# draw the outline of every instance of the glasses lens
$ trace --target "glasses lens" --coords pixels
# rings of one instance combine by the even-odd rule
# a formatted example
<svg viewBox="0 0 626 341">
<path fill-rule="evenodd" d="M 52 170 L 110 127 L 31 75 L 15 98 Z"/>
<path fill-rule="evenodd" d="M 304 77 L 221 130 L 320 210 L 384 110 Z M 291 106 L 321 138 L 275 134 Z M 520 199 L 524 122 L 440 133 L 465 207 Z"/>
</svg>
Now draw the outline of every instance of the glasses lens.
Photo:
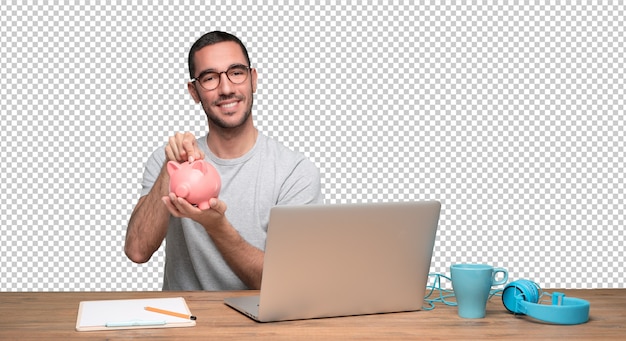
<svg viewBox="0 0 626 341">
<path fill-rule="evenodd" d="M 248 68 L 244 66 L 234 66 L 227 70 L 227 75 L 230 81 L 236 84 L 239 84 L 245 81 L 247 77 L 248 73 Z"/>
<path fill-rule="evenodd" d="M 215 72 L 209 72 L 211 73 L 206 73 L 200 76 L 197 80 L 201 87 L 207 90 L 212 90 L 216 88 L 219 84 L 219 80 L 220 74 Z"/>
</svg>

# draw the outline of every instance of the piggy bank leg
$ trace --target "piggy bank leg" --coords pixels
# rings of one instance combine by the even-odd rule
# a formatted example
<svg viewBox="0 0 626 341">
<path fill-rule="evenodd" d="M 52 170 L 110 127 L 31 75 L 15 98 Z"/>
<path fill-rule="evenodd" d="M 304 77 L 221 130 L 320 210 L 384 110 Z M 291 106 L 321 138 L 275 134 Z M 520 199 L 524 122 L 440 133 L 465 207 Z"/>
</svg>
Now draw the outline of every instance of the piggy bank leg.
<svg viewBox="0 0 626 341">
<path fill-rule="evenodd" d="M 203 201 L 198 204 L 198 208 L 202 210 L 205 210 L 210 208 L 210 206 L 209 201 Z"/>
</svg>

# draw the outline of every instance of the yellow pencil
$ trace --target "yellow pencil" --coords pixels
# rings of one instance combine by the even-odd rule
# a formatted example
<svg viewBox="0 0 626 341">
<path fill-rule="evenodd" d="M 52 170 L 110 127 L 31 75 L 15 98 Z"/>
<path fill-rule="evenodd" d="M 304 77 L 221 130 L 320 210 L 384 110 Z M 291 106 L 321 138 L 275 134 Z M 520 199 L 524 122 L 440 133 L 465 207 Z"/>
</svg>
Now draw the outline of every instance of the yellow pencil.
<svg viewBox="0 0 626 341">
<path fill-rule="evenodd" d="M 196 316 L 175 312 L 170 311 L 152 307 L 147 306 L 146 308 L 145 306 L 145 310 L 149 311 L 168 315 L 183 318 L 192 320 L 196 320 Z"/>
</svg>

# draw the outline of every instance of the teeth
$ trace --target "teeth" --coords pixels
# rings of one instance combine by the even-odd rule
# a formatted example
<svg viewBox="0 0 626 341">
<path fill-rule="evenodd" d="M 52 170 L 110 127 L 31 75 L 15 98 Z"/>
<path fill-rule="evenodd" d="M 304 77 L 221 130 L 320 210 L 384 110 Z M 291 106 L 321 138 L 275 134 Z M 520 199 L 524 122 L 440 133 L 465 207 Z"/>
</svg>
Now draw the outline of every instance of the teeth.
<svg viewBox="0 0 626 341">
<path fill-rule="evenodd" d="M 234 107 L 237 103 L 238 102 L 233 102 L 231 103 L 222 105 L 221 107 L 226 108 L 230 108 Z"/>
</svg>

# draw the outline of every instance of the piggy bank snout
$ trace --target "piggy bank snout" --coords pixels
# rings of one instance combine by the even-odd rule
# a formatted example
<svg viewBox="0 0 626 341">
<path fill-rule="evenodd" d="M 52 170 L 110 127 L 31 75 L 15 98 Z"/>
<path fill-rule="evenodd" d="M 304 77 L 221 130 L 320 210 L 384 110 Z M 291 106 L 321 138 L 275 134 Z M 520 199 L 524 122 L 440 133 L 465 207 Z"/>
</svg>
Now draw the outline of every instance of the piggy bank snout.
<svg viewBox="0 0 626 341">
<path fill-rule="evenodd" d="M 179 197 L 185 198 L 189 196 L 191 189 L 189 184 L 187 183 L 177 185 L 174 191 L 174 192 L 178 198 Z"/>
</svg>

